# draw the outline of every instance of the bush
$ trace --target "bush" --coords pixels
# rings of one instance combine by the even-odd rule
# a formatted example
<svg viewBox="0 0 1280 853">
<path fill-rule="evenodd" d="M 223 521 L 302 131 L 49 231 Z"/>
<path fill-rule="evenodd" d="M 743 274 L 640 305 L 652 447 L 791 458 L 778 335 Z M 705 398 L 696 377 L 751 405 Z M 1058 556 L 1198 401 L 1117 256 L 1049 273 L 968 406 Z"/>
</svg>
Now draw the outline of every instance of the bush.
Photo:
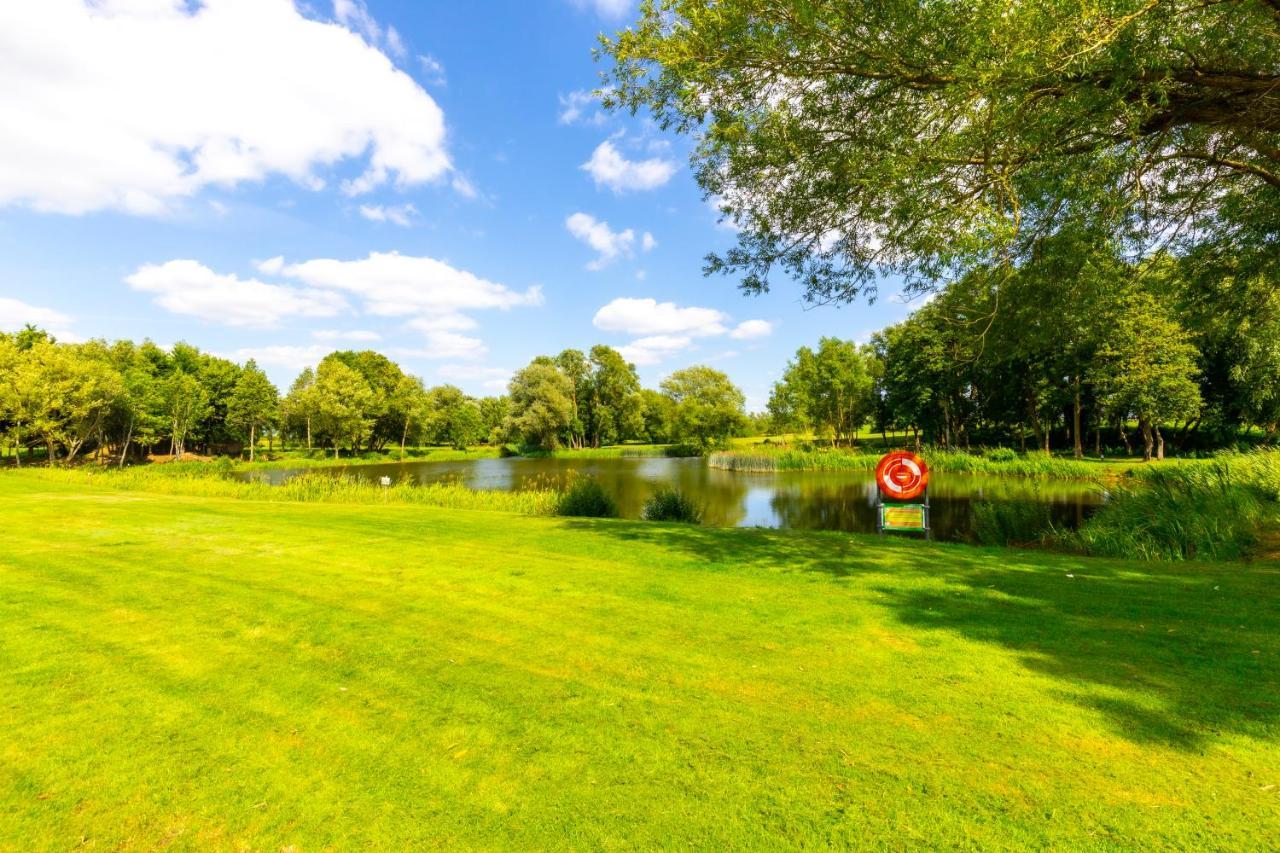
<svg viewBox="0 0 1280 853">
<path fill-rule="evenodd" d="M 564 492 L 559 501 L 556 514 L 563 516 L 607 518 L 618 518 L 619 512 L 616 501 L 599 483 L 595 478 L 583 477 L 574 480 Z"/>
<path fill-rule="evenodd" d="M 1040 501 L 977 501 L 972 506 L 972 536 L 979 544 L 996 546 L 1027 545 L 1042 542 L 1053 532 L 1052 512 L 1050 504 Z"/>
<path fill-rule="evenodd" d="M 995 447 L 986 449 L 982 455 L 987 459 L 999 462 L 1006 462 L 1011 461 L 1017 458 L 1017 453 L 1012 448 L 1004 447 Z"/>
<path fill-rule="evenodd" d="M 700 524 L 702 519 L 702 511 L 692 500 L 676 489 L 660 488 L 646 500 L 642 512 L 642 519 L 649 521 L 664 521 Z"/>
<path fill-rule="evenodd" d="M 703 449 L 696 444 L 688 443 L 676 443 L 666 447 L 664 451 L 664 456 L 675 458 L 700 457 L 704 455 Z"/>
<path fill-rule="evenodd" d="M 1093 555 L 1177 560 L 1190 559 L 1227 560 L 1248 556 L 1264 531 L 1280 522 L 1280 453 L 1255 453 L 1221 456 L 1214 461 L 1145 467 L 1114 490 L 1106 504 L 1076 533 L 1062 538 L 1063 544 Z"/>
</svg>

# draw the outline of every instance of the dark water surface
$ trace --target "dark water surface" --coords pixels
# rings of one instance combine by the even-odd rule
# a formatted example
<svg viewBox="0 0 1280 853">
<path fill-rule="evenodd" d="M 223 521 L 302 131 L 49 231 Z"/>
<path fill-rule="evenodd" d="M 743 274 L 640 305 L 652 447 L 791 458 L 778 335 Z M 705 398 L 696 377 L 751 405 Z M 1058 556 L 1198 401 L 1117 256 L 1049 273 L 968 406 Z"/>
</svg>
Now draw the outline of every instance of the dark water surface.
<svg viewBox="0 0 1280 853">
<path fill-rule="evenodd" d="M 375 482 L 385 475 L 397 482 L 407 479 L 420 484 L 456 480 L 474 489 L 516 490 L 560 484 L 573 476 L 594 476 L 617 499 L 623 517 L 638 519 L 645 499 L 660 486 L 677 487 L 703 507 L 705 524 L 724 527 L 747 526 L 870 532 L 876 531 L 875 490 L 871 472 L 800 472 L 748 473 L 709 468 L 702 459 L 636 458 L 571 459 L 541 458 L 509 458 L 443 462 L 413 462 L 257 471 L 240 475 L 244 478 L 277 484 L 306 472 L 360 477 Z M 973 504 L 978 501 L 1036 502 L 1049 505 L 1055 525 L 1074 530 L 1103 499 L 1097 485 L 1080 482 L 933 474 L 930 488 L 931 520 L 935 539 L 962 541 L 970 538 Z"/>
</svg>

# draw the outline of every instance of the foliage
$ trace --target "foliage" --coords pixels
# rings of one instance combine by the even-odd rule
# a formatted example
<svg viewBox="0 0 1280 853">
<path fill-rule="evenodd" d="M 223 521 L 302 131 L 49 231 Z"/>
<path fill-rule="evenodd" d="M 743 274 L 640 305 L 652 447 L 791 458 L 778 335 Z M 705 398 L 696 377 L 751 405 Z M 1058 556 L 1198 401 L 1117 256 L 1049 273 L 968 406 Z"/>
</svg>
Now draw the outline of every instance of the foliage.
<svg viewBox="0 0 1280 853">
<path fill-rule="evenodd" d="M 561 442 L 562 434 L 572 426 L 575 416 L 575 388 L 573 383 L 551 359 L 540 357 L 512 377 L 509 386 L 510 412 L 507 419 L 506 433 L 519 437 L 522 442 L 546 450 L 554 450 Z"/>
<path fill-rule="evenodd" d="M 1225 2 L 1007 3 L 887 3 L 877 0 L 819 3 L 808 0 L 655 0 L 642 6 L 639 20 L 603 45 L 612 62 L 606 93 L 610 106 L 648 111 L 660 126 L 696 136 L 695 175 L 700 186 L 739 230 L 735 248 L 709 258 L 707 271 L 739 274 L 747 291 L 764 291 L 776 266 L 802 282 L 810 302 L 848 300 L 874 291 L 877 277 L 898 272 L 919 289 L 971 270 L 1031 258 L 1045 236 L 1080 229 L 1126 242 L 1141 252 L 1169 242 L 1207 257 L 1236 257 L 1256 271 L 1276 269 L 1275 236 L 1280 225 L 1280 126 L 1268 94 L 1276 86 L 1277 16 L 1271 0 L 1229 0 Z"/>
<path fill-rule="evenodd" d="M 874 413 L 876 403 L 875 384 L 880 365 L 871 348 L 860 348 L 854 342 L 825 337 L 820 340 L 817 351 L 802 346 L 787 367 L 782 379 L 775 384 L 768 406 L 774 424 L 791 428 L 811 429 L 823 436 L 829 436 L 835 444 L 850 442 Z"/>
<path fill-rule="evenodd" d="M 984 545 L 1005 547 L 1040 543 L 1054 533 L 1051 505 L 1046 502 L 1036 501 L 1016 501 L 984 500 L 975 502 L 972 507 L 972 535 L 977 542 Z"/>
<path fill-rule="evenodd" d="M 660 383 L 662 390 L 674 403 L 672 438 L 677 443 L 692 443 L 703 452 L 723 444 L 738 431 L 743 422 L 744 395 L 723 372 L 704 366 L 695 366 L 674 372 Z"/>
<path fill-rule="evenodd" d="M 1061 543 L 1093 555 L 1168 560 L 1233 560 L 1249 555 L 1265 533 L 1280 530 L 1280 452 L 1270 451 L 1176 466 L 1147 468 L 1115 489 L 1101 509 L 1077 532 L 1061 536 Z"/>
<path fill-rule="evenodd" d="M 241 372 L 227 406 L 227 418 L 229 425 L 239 428 L 247 441 L 250 461 L 254 461 L 258 432 L 272 425 L 278 417 L 280 403 L 278 391 L 261 370 L 257 368 L 253 360 L 249 360 Z"/>
<path fill-rule="evenodd" d="M 927 447 L 922 453 L 931 470 L 945 473 L 986 474 L 1035 478 L 1088 480 L 1114 477 L 1130 467 L 1126 462 L 1119 468 L 1040 454 L 1016 455 L 1007 459 Z M 712 453 L 707 460 L 710 467 L 728 470 L 757 472 L 778 471 L 873 471 L 883 454 L 844 449 L 816 448 L 805 449 L 780 445 L 754 445 L 750 451 L 731 450 Z"/>
<path fill-rule="evenodd" d="M 620 514 L 616 501 L 594 477 L 578 477 L 571 481 L 560 497 L 557 507 L 557 514 L 564 516 L 603 518 L 616 518 Z"/>
<path fill-rule="evenodd" d="M 700 524 L 702 520 L 702 510 L 693 500 L 675 488 L 659 488 L 645 501 L 642 511 L 642 519 L 649 521 L 658 521 Z"/>
</svg>

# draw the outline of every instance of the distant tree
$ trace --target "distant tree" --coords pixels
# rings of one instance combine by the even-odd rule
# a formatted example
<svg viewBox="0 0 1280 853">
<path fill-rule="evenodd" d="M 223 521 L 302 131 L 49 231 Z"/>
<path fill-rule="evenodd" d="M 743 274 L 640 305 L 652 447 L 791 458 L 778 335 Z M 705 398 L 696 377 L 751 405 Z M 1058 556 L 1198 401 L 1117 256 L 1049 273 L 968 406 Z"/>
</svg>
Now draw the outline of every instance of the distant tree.
<svg viewBox="0 0 1280 853">
<path fill-rule="evenodd" d="M 420 437 L 430 417 L 428 393 L 419 377 L 402 376 L 398 382 L 389 400 L 388 409 L 391 418 L 400 422 L 401 428 L 399 439 L 400 452 L 403 458 L 407 442 L 411 438 L 416 439 Z"/>
<path fill-rule="evenodd" d="M 158 363 L 163 365 L 163 359 L 157 362 L 148 348 L 150 344 L 139 347 L 128 341 L 119 341 L 111 349 L 111 359 L 122 378 L 122 392 L 118 397 L 110 417 L 109 429 L 116 439 L 118 451 L 118 466 L 123 467 L 133 444 L 150 448 L 165 432 L 165 421 L 158 369 Z"/>
<path fill-rule="evenodd" d="M 335 459 L 339 458 L 340 445 L 345 441 L 353 454 L 358 453 L 376 421 L 377 404 L 374 393 L 361 374 L 339 359 L 324 359 L 317 369 L 315 389 L 317 408 L 317 422 L 331 441 Z"/>
<path fill-rule="evenodd" d="M 309 367 L 303 370 L 295 380 L 282 403 L 282 412 L 287 424 L 305 436 L 307 449 L 311 451 L 313 444 L 313 425 L 318 414 L 319 405 L 315 371 Z"/>
<path fill-rule="evenodd" d="M 565 349 L 553 359 L 554 365 L 559 369 L 569 382 L 569 395 L 572 413 L 563 438 L 570 447 L 579 448 L 584 446 L 588 429 L 588 423 L 594 420 L 595 406 L 591 368 L 583 353 L 575 349 Z"/>
<path fill-rule="evenodd" d="M 550 358 L 540 357 L 514 375 L 509 384 L 510 413 L 507 422 L 507 432 L 520 438 L 523 443 L 549 450 L 556 448 L 566 430 L 570 429 L 574 416 L 574 385 Z"/>
<path fill-rule="evenodd" d="M 775 385 L 770 410 L 785 421 L 807 424 L 837 444 L 851 440 L 874 413 L 877 363 L 872 352 L 862 350 L 853 342 L 826 337 L 821 339 L 816 352 L 807 347 L 800 348 L 788 366 L 781 381 Z"/>
<path fill-rule="evenodd" d="M 1158 445 L 1156 457 L 1163 460 L 1165 443 L 1159 425 L 1167 419 L 1189 417 L 1198 412 L 1201 402 L 1196 380 L 1195 347 L 1190 343 L 1188 334 L 1153 295 L 1138 290 L 1121 302 L 1114 314 L 1097 356 L 1092 378 L 1099 386 L 1104 405 L 1119 418 L 1136 416 L 1144 442 L 1144 461 L 1151 460 L 1153 445 Z"/>
<path fill-rule="evenodd" d="M 434 443 L 447 445 L 455 449 L 462 450 L 479 443 L 484 436 L 479 404 L 455 386 L 443 385 L 431 389 L 427 394 L 426 407 L 426 431 L 430 440 Z"/>
<path fill-rule="evenodd" d="M 229 424 L 241 430 L 247 436 L 249 451 L 249 462 L 254 461 L 258 431 L 268 427 L 275 423 L 279 415 L 280 401 L 278 390 L 252 360 L 248 360 L 241 372 L 227 405 L 227 418 Z"/>
<path fill-rule="evenodd" d="M 641 434 L 649 443 L 664 444 L 671 442 L 674 428 L 675 414 L 675 402 L 668 396 L 658 391 L 650 389 L 640 389 L 639 399 L 642 423 Z"/>
<path fill-rule="evenodd" d="M 171 453 L 174 458 L 180 458 L 185 452 L 185 444 L 194 427 L 206 418 L 211 409 L 208 393 L 197 377 L 180 367 L 161 383 L 159 391 L 162 411 L 168 423 L 168 431 L 171 441 Z"/>
<path fill-rule="evenodd" d="M 662 390 L 674 403 L 674 436 L 676 441 L 693 443 L 704 451 L 721 445 L 741 428 L 744 418 L 745 397 L 725 373 L 706 366 L 695 366 L 674 372 L 661 383 Z"/>
<path fill-rule="evenodd" d="M 640 395 L 640 382 L 634 365 L 627 362 L 616 349 L 602 345 L 595 345 L 590 352 L 590 389 L 591 411 L 589 421 L 590 443 L 595 447 L 613 444 L 639 435 L 644 427 Z"/>
<path fill-rule="evenodd" d="M 500 444 L 503 439 L 503 429 L 509 413 L 509 399 L 505 396 L 491 396 L 480 399 L 479 405 L 482 433 L 484 440 L 491 444 Z"/>
</svg>

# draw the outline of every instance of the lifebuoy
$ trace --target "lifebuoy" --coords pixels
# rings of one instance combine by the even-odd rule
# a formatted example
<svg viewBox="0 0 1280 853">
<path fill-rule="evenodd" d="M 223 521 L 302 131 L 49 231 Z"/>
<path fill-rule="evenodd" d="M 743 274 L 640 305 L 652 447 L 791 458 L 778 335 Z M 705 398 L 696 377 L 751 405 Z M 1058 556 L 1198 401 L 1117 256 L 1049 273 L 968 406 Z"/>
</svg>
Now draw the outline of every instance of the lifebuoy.
<svg viewBox="0 0 1280 853">
<path fill-rule="evenodd" d="M 896 451 L 885 455 L 877 465 L 875 473 L 876 484 L 885 497 L 898 501 L 910 500 L 923 494 L 928 484 L 929 474 L 928 467 L 922 458 L 908 451 Z"/>
</svg>

